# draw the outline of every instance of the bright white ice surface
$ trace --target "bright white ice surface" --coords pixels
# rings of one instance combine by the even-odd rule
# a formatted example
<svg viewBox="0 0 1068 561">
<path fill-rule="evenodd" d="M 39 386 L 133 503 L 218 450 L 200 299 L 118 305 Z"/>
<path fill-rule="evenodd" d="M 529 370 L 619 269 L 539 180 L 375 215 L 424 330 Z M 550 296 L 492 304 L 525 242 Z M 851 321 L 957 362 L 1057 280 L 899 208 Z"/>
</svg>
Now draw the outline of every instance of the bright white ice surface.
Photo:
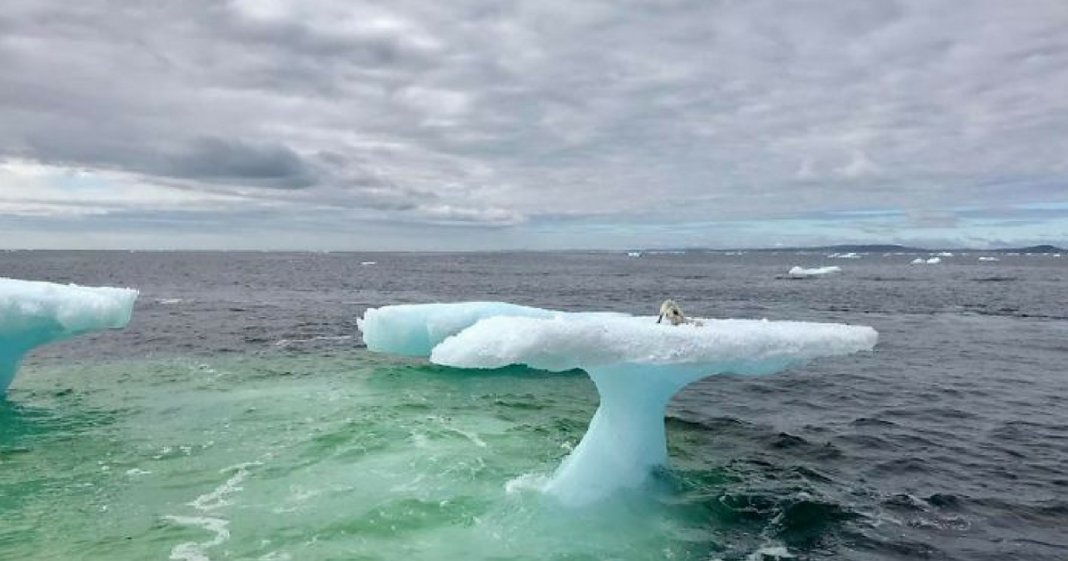
<svg viewBox="0 0 1068 561">
<path fill-rule="evenodd" d="M 8 386 L 13 378 L 18 364 L 25 352 L 37 346 L 92 331 L 124 327 L 129 321 L 138 292 L 132 289 L 116 288 L 97 288 L 0 278 L 0 393 Z"/>
<path fill-rule="evenodd" d="M 433 363 L 466 368 L 495 368 L 516 364 L 552 371 L 620 365 L 643 365 L 661 372 L 684 371 L 705 375 L 721 373 L 766 374 L 778 371 L 788 365 L 822 356 L 839 355 L 870 349 L 875 343 L 877 335 L 870 327 L 817 323 L 732 319 L 716 320 L 702 319 L 703 326 L 685 324 L 677 326 L 656 322 L 656 317 L 612 316 L 575 316 L 560 314 L 549 318 L 517 317 L 491 317 L 477 322 L 433 348 L 430 358 Z"/>
<path fill-rule="evenodd" d="M 663 421 L 666 404 L 677 391 L 702 377 L 726 373 L 754 375 L 770 374 L 817 357 L 843 355 L 874 348 L 878 334 L 870 327 L 833 324 L 730 319 L 702 321 L 703 325 L 656 323 L 656 316 L 638 317 L 613 314 L 572 314 L 492 303 L 472 303 L 466 313 L 461 313 L 468 304 L 384 307 L 369 312 L 359 324 L 370 349 L 409 354 L 428 354 L 433 363 L 464 368 L 496 368 L 514 364 L 555 371 L 584 368 L 599 390 L 601 403 L 582 441 L 557 470 L 545 490 L 565 503 L 578 505 L 596 501 L 621 488 L 639 486 L 654 467 L 666 463 L 666 444 Z M 435 336 L 424 335 L 431 330 L 419 322 L 430 321 L 436 325 L 444 317 L 449 330 L 434 329 Z M 399 343 L 391 351 L 379 343 L 384 340 Z M 386 326 L 401 335 L 375 333 Z M 493 310 L 522 313 L 493 315 Z M 423 351 L 431 339 L 441 340 Z"/>
</svg>

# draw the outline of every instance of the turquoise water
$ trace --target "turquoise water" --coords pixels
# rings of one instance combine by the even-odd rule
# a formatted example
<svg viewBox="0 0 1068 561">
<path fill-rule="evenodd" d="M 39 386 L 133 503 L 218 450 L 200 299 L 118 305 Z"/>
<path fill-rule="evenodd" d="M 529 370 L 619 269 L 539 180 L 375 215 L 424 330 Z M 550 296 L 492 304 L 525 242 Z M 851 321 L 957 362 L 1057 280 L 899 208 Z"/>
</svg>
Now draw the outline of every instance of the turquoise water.
<svg viewBox="0 0 1068 561">
<path fill-rule="evenodd" d="M 355 350 L 327 355 L 283 355 L 136 361 L 93 365 L 27 367 L 0 416 L 0 511 L 5 513 L 0 539 L 4 559 L 427 559 L 706 559 L 717 548 L 707 507 L 684 500 L 677 487 L 688 485 L 676 476 L 663 473 L 653 487 L 590 509 L 561 509 L 535 489 L 580 438 L 597 402 L 593 386 L 582 372 L 559 375 L 518 368 L 489 372 L 454 370 Z M 671 430 L 674 451 L 685 457 L 686 428 Z M 716 477 L 703 472 L 704 486 Z"/>
</svg>

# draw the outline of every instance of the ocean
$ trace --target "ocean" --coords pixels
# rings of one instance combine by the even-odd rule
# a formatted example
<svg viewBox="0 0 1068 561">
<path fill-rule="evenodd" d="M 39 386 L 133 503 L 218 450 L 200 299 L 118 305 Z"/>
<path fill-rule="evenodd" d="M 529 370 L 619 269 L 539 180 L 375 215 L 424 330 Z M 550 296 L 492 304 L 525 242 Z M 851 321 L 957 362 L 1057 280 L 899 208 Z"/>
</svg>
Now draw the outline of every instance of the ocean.
<svg viewBox="0 0 1068 561">
<path fill-rule="evenodd" d="M 0 252 L 0 276 L 89 285 L 129 286 L 142 291 L 129 327 L 40 348 L 29 356 L 0 406 L 0 559 L 39 560 L 615 560 L 1066 560 L 1068 552 L 1068 259 L 1045 255 L 999 255 L 999 262 L 978 261 L 979 252 L 943 257 L 940 264 L 911 265 L 917 255 L 873 254 L 841 260 L 816 252 L 601 252 L 431 253 L 79 252 Z M 881 335 L 874 352 L 821 360 L 768 377 L 713 376 L 677 394 L 666 416 L 670 462 L 647 487 L 590 507 L 564 508 L 533 489 L 578 443 L 597 404 L 597 393 L 583 372 L 549 373 L 518 367 L 490 371 L 458 370 L 366 351 L 355 322 L 368 306 L 441 301 L 496 300 L 569 311 L 606 310 L 653 316 L 664 298 L 675 298 L 689 315 L 853 323 L 873 326 Z M 799 280 L 785 276 L 790 267 L 841 266 L 840 274 Z"/>
</svg>

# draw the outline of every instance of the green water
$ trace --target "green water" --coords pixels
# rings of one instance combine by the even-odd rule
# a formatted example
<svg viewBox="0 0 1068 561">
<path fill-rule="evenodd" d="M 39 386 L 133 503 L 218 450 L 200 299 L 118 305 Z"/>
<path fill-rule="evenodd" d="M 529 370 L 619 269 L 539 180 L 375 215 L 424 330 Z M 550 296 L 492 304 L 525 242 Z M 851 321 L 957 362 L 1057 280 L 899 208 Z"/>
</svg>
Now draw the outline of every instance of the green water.
<svg viewBox="0 0 1068 561">
<path fill-rule="evenodd" d="M 716 513 L 700 501 L 684 500 L 671 475 L 660 478 L 658 486 L 591 508 L 572 510 L 559 507 L 535 489 L 580 438 L 596 406 L 596 391 L 583 373 L 555 375 L 517 368 L 491 372 L 458 371 L 356 351 L 344 354 L 239 356 L 60 366 L 27 364 L 0 412 L 0 559 L 160 559 L 337 560 L 710 559 L 722 548 L 713 537 Z M 688 432 L 677 427 L 668 432 L 677 467 L 687 466 Z M 703 485 L 715 488 L 717 476 L 705 468 Z"/>
</svg>

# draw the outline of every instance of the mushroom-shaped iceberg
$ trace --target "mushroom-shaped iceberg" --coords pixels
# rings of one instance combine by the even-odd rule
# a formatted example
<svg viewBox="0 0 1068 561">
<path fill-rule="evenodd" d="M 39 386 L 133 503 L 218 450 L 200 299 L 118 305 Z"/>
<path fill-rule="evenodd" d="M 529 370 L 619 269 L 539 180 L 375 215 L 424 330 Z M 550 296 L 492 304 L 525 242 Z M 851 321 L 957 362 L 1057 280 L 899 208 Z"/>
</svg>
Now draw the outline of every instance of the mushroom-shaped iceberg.
<svg viewBox="0 0 1068 561">
<path fill-rule="evenodd" d="M 0 278 L 0 395 L 4 392 L 13 379 L 19 363 L 26 352 L 37 346 L 97 330 L 125 327 L 131 316 L 133 304 L 138 294 L 136 290 L 121 288 L 97 288 Z"/>
<path fill-rule="evenodd" d="M 433 363 L 464 368 L 496 368 L 514 364 L 555 371 L 581 368 L 589 374 L 600 395 L 600 404 L 582 441 L 558 468 L 544 490 L 567 504 L 579 505 L 599 500 L 621 488 L 639 486 L 655 467 L 667 462 L 663 415 L 669 399 L 683 387 L 706 376 L 728 373 L 747 375 L 771 374 L 818 357 L 843 355 L 874 348 L 878 334 L 870 327 L 835 324 L 729 319 L 674 326 L 656 322 L 654 317 L 639 317 L 616 314 L 574 314 L 544 310 L 494 316 L 488 303 L 475 303 L 468 318 L 472 320 L 469 325 L 440 321 L 439 313 L 454 319 L 466 304 L 430 304 L 423 306 L 389 306 L 369 311 L 359 323 L 370 350 L 418 354 L 405 338 L 384 337 L 380 330 L 396 334 L 428 331 L 415 324 L 449 325 L 448 332 L 434 330 L 435 336 L 422 347 Z"/>
</svg>

